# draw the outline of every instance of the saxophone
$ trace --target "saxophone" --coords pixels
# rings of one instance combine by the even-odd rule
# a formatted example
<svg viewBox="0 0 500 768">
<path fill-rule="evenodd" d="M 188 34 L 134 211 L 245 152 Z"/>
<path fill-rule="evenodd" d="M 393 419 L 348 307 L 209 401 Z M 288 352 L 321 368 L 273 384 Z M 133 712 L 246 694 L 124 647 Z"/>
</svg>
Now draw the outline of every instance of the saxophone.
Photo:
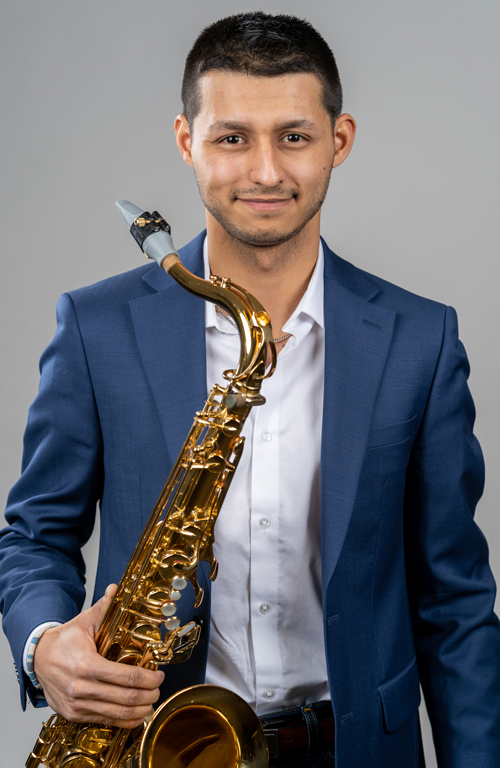
<svg viewBox="0 0 500 768">
<path fill-rule="evenodd" d="M 226 278 L 211 276 L 209 282 L 195 276 L 183 266 L 171 240 L 169 224 L 155 211 L 152 215 L 123 200 L 116 203 L 130 226 L 130 231 L 148 258 L 154 258 L 185 290 L 225 308 L 238 324 L 241 346 L 238 368 L 224 372 L 228 386 L 214 386 L 202 410 L 195 414 L 193 425 L 149 519 L 96 636 L 96 648 L 106 659 L 156 670 L 161 665 L 187 661 L 200 636 L 200 627 L 195 619 L 181 627 L 175 608 L 189 582 L 195 590 L 195 608 L 202 602 L 203 592 L 197 581 L 197 568 L 202 560 L 210 563 L 210 579 L 216 579 L 218 564 L 213 554 L 214 526 L 243 449 L 242 427 L 252 407 L 266 402 L 260 391 L 262 380 L 273 373 L 277 361 L 269 316 L 253 296 Z M 55 713 L 43 726 L 36 743 L 27 760 L 26 768 L 177 768 L 265 768 L 268 764 L 267 742 L 259 720 L 248 704 L 235 694 L 217 686 L 201 685 L 179 691 L 162 704 L 146 724 L 132 731 L 105 725 L 71 723 Z M 266 370 L 268 350 L 272 364 Z"/>
</svg>

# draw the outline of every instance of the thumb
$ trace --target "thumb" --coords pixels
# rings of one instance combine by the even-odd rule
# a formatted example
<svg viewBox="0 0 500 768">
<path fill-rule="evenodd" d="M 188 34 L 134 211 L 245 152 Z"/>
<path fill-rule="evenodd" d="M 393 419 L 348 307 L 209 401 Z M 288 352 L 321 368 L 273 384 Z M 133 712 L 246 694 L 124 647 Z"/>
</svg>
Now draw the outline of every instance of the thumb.
<svg viewBox="0 0 500 768">
<path fill-rule="evenodd" d="M 117 584 L 111 584 L 106 588 L 105 595 L 80 616 L 84 619 L 86 630 L 94 637 L 98 630 L 108 608 L 112 601 L 117 590 Z"/>
</svg>

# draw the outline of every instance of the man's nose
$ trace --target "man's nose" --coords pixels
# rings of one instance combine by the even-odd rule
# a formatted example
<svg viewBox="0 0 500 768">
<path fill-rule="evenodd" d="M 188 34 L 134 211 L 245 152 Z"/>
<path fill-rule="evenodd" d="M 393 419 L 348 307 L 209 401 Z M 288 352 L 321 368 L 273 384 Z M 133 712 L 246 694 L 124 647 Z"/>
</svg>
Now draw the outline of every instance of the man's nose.
<svg viewBox="0 0 500 768">
<path fill-rule="evenodd" d="M 284 181 L 285 174 L 282 166 L 277 148 L 271 142 L 263 141 L 257 143 L 250 154 L 249 159 L 249 176 L 252 183 L 259 184 L 263 186 L 270 187 L 276 186 Z"/>
</svg>

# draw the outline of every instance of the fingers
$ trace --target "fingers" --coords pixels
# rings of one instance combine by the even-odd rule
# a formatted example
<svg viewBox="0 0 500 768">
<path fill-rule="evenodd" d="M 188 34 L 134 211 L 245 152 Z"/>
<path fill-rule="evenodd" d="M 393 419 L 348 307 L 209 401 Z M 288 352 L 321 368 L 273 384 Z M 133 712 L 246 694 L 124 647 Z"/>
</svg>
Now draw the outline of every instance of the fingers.
<svg viewBox="0 0 500 768">
<path fill-rule="evenodd" d="M 52 700 L 51 695 L 46 695 L 47 702 L 52 709 L 65 717 L 69 722 L 82 723 L 97 723 L 121 728 L 132 729 L 143 723 L 152 711 L 152 707 L 130 708 L 121 708 L 100 702 L 97 706 L 94 701 L 82 702 L 70 702 L 65 706 L 58 700 Z"/>
<path fill-rule="evenodd" d="M 160 693 L 158 687 L 146 688 L 133 688 L 102 682 L 91 676 L 83 677 L 74 675 L 70 680 L 64 679 L 61 685 L 53 685 L 46 694 L 49 705 L 71 722 L 86 722 L 105 723 L 127 728 L 132 728 L 144 721 L 151 711 L 154 703 L 158 700 Z M 122 666 L 112 662 L 107 663 L 111 665 Z"/>
<path fill-rule="evenodd" d="M 158 700 L 159 690 L 147 691 L 132 689 L 121 689 L 111 685 L 91 683 L 87 681 L 75 681 L 69 690 L 53 700 L 47 695 L 48 703 L 55 709 L 59 709 L 66 719 L 72 722 L 89 722 L 102 723 L 127 728 L 132 728 L 141 723 L 152 712 L 152 704 Z"/>
<path fill-rule="evenodd" d="M 158 688 L 148 690 L 137 688 L 125 688 L 93 680 L 85 680 L 79 679 L 71 682 L 68 688 L 68 696 L 75 701 L 101 701 L 107 704 L 115 705 L 129 709 L 146 708 L 146 714 L 154 703 L 158 700 L 160 693 Z M 130 717 L 140 717 L 142 712 L 129 712 Z"/>
<path fill-rule="evenodd" d="M 83 702 L 72 701 L 63 706 L 59 700 L 52 700 L 50 696 L 47 696 L 47 701 L 50 707 L 64 716 L 69 722 L 84 723 L 93 723 L 110 725 L 122 728 L 134 728 L 144 722 L 153 709 L 150 707 L 133 708 L 121 707 L 100 702 L 96 705 L 93 701 Z"/>
<path fill-rule="evenodd" d="M 104 683 L 108 683 L 128 689 L 134 689 L 157 690 L 165 678 L 164 671 L 154 671 L 135 666 L 131 666 L 110 661 L 96 654 L 81 659 L 77 671 L 78 677 L 85 678 L 90 678 Z"/>
</svg>

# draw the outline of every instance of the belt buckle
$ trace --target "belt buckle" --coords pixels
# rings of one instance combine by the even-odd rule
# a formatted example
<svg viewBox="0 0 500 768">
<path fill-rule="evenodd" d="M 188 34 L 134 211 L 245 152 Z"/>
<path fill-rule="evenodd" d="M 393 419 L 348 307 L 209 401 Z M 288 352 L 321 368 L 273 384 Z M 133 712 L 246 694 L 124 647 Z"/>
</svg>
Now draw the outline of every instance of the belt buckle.
<svg viewBox="0 0 500 768">
<path fill-rule="evenodd" d="M 264 726 L 264 734 L 266 738 L 269 752 L 269 759 L 276 759 L 280 757 L 279 744 L 279 729 L 266 729 Z"/>
</svg>

